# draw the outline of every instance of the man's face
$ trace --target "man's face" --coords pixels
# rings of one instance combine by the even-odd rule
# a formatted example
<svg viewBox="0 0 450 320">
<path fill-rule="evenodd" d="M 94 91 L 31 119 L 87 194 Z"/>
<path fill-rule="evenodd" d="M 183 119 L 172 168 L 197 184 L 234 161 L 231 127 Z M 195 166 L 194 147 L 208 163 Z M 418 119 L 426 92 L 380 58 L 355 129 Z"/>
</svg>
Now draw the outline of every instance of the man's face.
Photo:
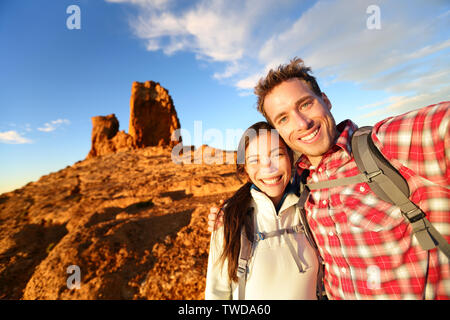
<svg viewBox="0 0 450 320">
<path fill-rule="evenodd" d="M 317 96 L 307 84 L 298 79 L 291 79 L 281 83 L 277 86 L 265 97 L 264 108 L 267 116 L 289 146 L 294 150 L 307 156 L 313 165 L 318 165 L 322 157 L 333 145 L 336 135 L 336 127 L 334 119 L 331 113 L 331 103 L 323 92 L 321 97 Z"/>
</svg>

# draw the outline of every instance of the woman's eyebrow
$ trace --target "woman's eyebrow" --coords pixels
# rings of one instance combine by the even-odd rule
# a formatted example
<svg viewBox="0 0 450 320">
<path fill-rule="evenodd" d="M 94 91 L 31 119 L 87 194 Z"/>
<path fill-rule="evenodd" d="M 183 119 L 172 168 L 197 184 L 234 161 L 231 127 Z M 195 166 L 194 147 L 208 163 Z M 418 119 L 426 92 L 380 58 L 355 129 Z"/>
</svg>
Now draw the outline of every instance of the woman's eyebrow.
<svg viewBox="0 0 450 320">
<path fill-rule="evenodd" d="M 275 147 L 270 151 L 271 153 L 278 150 L 282 150 L 283 149 L 279 146 Z"/>
</svg>

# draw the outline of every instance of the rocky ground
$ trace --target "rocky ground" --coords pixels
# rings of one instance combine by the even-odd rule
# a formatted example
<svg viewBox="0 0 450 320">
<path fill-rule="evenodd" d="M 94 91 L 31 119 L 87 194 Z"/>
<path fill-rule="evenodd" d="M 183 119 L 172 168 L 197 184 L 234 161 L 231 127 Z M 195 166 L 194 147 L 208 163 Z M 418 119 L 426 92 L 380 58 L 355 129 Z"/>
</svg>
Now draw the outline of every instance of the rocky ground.
<svg viewBox="0 0 450 320">
<path fill-rule="evenodd" d="M 39 180 L 14 191 L 0 195 L 0 299 L 203 299 L 210 235 L 206 227 L 207 214 L 211 205 L 230 196 L 241 184 L 234 174 L 234 165 L 177 164 L 172 161 L 169 149 L 160 147 L 149 147 L 85 159 L 57 172 L 43 176 Z M 66 271 L 70 265 L 78 266 L 81 273 L 80 289 L 68 289 L 67 280 L 72 275 Z"/>
</svg>

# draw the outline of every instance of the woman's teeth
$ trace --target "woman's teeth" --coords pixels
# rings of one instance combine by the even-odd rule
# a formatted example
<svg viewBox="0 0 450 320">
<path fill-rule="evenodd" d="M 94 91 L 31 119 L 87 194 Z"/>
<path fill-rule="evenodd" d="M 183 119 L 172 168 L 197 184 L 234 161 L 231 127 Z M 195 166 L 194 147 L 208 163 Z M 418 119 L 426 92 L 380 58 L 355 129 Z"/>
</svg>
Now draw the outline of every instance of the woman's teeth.
<svg viewBox="0 0 450 320">
<path fill-rule="evenodd" d="M 300 140 L 304 141 L 308 141 L 314 138 L 317 134 L 319 130 L 320 129 L 316 129 L 316 130 L 307 136 L 301 138 Z"/>
<path fill-rule="evenodd" d="M 281 180 L 281 177 L 283 176 L 281 176 L 271 179 L 262 179 L 262 181 L 266 184 L 274 184 Z"/>
</svg>

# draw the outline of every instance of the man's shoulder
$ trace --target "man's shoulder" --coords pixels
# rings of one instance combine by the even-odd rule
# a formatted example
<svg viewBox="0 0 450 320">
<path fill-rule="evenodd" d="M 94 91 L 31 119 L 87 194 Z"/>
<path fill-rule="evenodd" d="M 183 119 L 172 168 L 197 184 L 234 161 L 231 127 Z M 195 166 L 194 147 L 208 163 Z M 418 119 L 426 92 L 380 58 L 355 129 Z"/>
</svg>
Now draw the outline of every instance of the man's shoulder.
<svg viewBox="0 0 450 320">
<path fill-rule="evenodd" d="M 434 154 L 443 148 L 435 148 L 443 142 L 448 134 L 448 128 L 450 124 L 450 102 L 445 101 L 407 112 L 400 115 L 388 118 L 377 123 L 372 130 L 372 140 L 385 157 L 390 160 L 394 159 L 399 161 L 407 167 L 412 164 L 415 169 L 423 165 L 423 155 L 425 152 L 430 153 L 432 149 Z"/>
<path fill-rule="evenodd" d="M 414 126 L 414 124 L 433 121 L 440 121 L 450 114 L 450 101 L 443 101 L 443 102 L 412 110 L 402 114 L 395 116 L 390 117 L 380 121 L 374 125 L 374 132 L 378 135 L 384 134 L 385 132 L 389 132 L 392 134 L 402 134 L 402 129 L 410 128 Z M 416 127 L 415 131 L 420 127 Z"/>
</svg>

